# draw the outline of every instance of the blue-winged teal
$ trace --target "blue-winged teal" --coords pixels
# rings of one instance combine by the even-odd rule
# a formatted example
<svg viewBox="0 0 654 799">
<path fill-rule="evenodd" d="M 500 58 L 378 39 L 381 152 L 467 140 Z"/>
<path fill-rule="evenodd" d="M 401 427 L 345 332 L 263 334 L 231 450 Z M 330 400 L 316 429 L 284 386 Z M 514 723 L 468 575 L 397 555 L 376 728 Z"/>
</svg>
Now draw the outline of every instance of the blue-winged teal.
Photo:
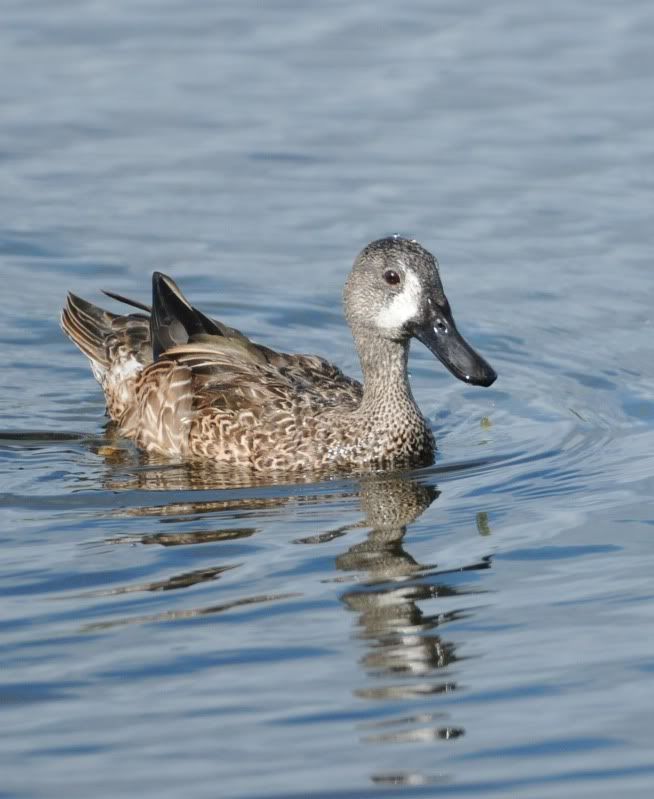
<svg viewBox="0 0 654 799">
<path fill-rule="evenodd" d="M 363 384 L 343 374 L 337 367 L 317 356 L 283 354 L 254 343 L 238 331 L 208 317 L 190 305 L 172 279 L 160 273 L 153 273 L 153 308 L 108 292 L 109 296 L 147 312 L 115 315 L 70 294 L 62 315 L 62 329 L 90 360 L 93 373 L 105 392 L 108 413 L 125 436 L 150 453 L 179 458 L 200 457 L 255 470 L 308 470 L 329 467 L 395 467 L 432 462 L 435 440 L 412 395 L 406 370 L 411 337 L 416 337 L 458 378 L 474 385 L 490 386 L 497 377 L 490 365 L 470 347 L 457 331 L 433 256 L 417 242 L 393 236 L 370 243 L 357 257 L 344 289 L 345 314 L 354 337 L 363 372 Z"/>
</svg>

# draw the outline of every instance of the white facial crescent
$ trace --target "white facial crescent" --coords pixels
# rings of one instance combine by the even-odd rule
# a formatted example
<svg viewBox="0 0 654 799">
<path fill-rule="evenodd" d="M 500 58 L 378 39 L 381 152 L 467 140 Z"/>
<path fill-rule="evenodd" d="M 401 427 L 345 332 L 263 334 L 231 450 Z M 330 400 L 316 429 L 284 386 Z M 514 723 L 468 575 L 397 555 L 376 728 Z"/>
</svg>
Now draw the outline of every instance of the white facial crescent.
<svg viewBox="0 0 654 799">
<path fill-rule="evenodd" d="M 411 270 L 406 270 L 404 277 L 404 285 L 402 291 L 395 296 L 379 313 L 377 319 L 378 326 L 385 329 L 399 329 L 406 323 L 419 315 L 421 288 L 418 278 Z"/>
</svg>

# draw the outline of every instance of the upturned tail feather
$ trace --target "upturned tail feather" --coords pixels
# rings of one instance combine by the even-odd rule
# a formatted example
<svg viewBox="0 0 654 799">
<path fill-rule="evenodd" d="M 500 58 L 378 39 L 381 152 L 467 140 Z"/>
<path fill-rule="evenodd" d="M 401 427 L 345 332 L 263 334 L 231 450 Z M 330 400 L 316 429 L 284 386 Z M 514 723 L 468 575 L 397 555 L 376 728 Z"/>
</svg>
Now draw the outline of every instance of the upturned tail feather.
<svg viewBox="0 0 654 799">
<path fill-rule="evenodd" d="M 117 316 L 81 298 L 73 293 L 69 293 L 61 317 L 61 327 L 66 334 L 91 361 L 106 369 L 110 366 L 109 354 L 106 345 L 107 340 L 112 332 L 112 323 Z"/>
</svg>

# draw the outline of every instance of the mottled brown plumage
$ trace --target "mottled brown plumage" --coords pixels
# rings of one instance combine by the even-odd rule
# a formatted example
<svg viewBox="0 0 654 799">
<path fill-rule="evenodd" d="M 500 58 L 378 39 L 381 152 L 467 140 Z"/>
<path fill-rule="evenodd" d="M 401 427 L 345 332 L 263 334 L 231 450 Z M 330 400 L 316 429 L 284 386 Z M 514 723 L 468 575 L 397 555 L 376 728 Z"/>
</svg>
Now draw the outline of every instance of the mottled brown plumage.
<svg viewBox="0 0 654 799">
<path fill-rule="evenodd" d="M 71 294 L 61 316 L 64 331 L 91 361 L 93 372 L 104 390 L 108 413 L 123 434 L 147 452 L 182 459 L 199 457 L 254 471 L 292 471 L 334 468 L 402 466 L 430 462 L 435 448 L 432 432 L 413 399 L 408 381 L 407 364 L 410 337 L 418 337 L 461 379 L 488 386 L 495 378 L 494 372 L 460 337 L 453 322 L 433 257 L 417 243 L 395 237 L 371 243 L 356 259 L 344 292 L 346 314 L 356 341 L 364 376 L 363 385 L 318 356 L 283 354 L 254 343 L 238 331 L 208 317 L 189 304 L 173 281 L 160 273 L 153 274 L 153 308 L 110 294 L 146 313 L 111 314 Z"/>
</svg>

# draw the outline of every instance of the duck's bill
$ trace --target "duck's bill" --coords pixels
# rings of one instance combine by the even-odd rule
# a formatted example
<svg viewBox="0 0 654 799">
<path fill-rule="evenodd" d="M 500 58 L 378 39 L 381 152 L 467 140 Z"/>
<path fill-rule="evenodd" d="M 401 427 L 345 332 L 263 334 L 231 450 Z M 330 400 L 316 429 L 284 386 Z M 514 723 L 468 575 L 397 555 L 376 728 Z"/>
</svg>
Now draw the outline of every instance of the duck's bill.
<svg viewBox="0 0 654 799">
<path fill-rule="evenodd" d="M 421 326 L 415 330 L 415 335 L 448 369 L 455 376 L 466 383 L 487 387 L 493 384 L 496 379 L 497 374 L 484 358 L 479 355 L 465 340 L 458 331 L 450 312 L 445 312 L 442 307 L 429 323 Z"/>
</svg>

